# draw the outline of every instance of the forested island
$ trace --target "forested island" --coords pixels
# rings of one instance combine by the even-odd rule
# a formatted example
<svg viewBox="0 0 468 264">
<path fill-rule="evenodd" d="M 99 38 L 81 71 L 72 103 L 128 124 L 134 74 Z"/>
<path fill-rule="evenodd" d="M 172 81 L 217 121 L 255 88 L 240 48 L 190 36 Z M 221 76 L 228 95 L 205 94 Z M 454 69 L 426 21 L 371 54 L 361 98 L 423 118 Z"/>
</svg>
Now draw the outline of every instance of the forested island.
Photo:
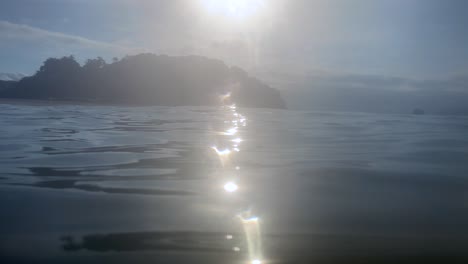
<svg viewBox="0 0 468 264">
<path fill-rule="evenodd" d="M 237 67 L 229 67 L 221 61 L 199 56 L 173 56 L 149 54 L 138 54 L 120 59 L 115 58 L 112 63 L 106 63 L 103 58 L 90 59 L 82 66 L 71 56 L 47 59 L 40 68 L 33 76 L 25 77 L 18 81 L 0 81 L 0 98 L 51 100 L 57 100 L 140 105 L 156 105 L 173 106 L 196 105 L 215 105 L 220 94 L 231 92 L 231 98 L 237 105 L 246 107 L 285 108 L 285 103 L 278 90 L 272 88 L 255 78 L 250 76 L 243 70 Z"/>
</svg>

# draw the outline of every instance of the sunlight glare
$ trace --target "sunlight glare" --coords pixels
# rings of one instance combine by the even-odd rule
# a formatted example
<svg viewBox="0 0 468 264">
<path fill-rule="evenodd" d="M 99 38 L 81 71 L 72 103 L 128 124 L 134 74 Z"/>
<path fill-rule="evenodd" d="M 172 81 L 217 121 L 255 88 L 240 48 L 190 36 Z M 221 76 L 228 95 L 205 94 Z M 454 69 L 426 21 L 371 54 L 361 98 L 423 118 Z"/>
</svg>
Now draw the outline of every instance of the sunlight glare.
<svg viewBox="0 0 468 264">
<path fill-rule="evenodd" d="M 231 92 L 226 92 L 228 93 L 219 96 L 219 97 L 222 103 L 223 102 L 227 100 L 230 99 L 231 95 Z"/>
<path fill-rule="evenodd" d="M 227 17 L 241 19 L 249 17 L 255 15 L 265 5 L 264 0 L 202 0 L 201 2 L 204 8 L 209 12 L 218 15 L 226 16 Z"/>
<path fill-rule="evenodd" d="M 244 220 L 246 221 L 244 222 L 257 222 L 259 218 L 257 217 L 252 217 Z"/>
<path fill-rule="evenodd" d="M 224 186 L 225 191 L 230 192 L 230 193 L 234 192 L 238 190 L 238 185 L 233 182 L 227 182 Z"/>
<path fill-rule="evenodd" d="M 238 144 L 242 142 L 243 140 L 240 138 L 235 138 L 237 139 L 233 139 L 232 142 L 238 143 Z"/>
<path fill-rule="evenodd" d="M 233 127 L 229 129 L 222 133 L 225 135 L 230 136 L 231 136 L 236 134 L 238 129 L 237 127 Z"/>
<path fill-rule="evenodd" d="M 232 152 L 228 149 L 220 150 L 215 146 L 210 147 L 220 156 L 225 156 L 230 154 Z"/>
</svg>

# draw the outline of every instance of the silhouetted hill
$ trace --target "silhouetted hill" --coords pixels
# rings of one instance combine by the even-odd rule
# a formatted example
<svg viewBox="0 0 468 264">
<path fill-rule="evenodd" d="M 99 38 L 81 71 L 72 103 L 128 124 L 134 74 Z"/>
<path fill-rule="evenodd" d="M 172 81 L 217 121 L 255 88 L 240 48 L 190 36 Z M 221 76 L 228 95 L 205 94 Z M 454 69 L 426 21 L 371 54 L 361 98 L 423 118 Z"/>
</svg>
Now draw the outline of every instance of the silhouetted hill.
<svg viewBox="0 0 468 264">
<path fill-rule="evenodd" d="M 82 66 L 71 56 L 58 59 L 54 58 L 47 59 L 34 76 L 25 77 L 16 83 L 0 84 L 0 97 L 30 99 L 48 99 L 120 103 L 178 106 L 183 105 L 215 105 L 219 94 L 231 92 L 232 98 L 239 106 L 252 107 L 285 108 L 285 104 L 279 92 L 247 74 L 244 70 L 236 67 L 228 67 L 221 61 L 198 56 L 192 56 L 174 57 L 165 55 L 145 54 L 124 57 L 120 61 L 115 58 L 113 63 L 108 64 L 100 57 L 88 61 Z"/>
<path fill-rule="evenodd" d="M 5 90 L 12 88 L 14 88 L 17 84 L 18 82 L 17 81 L 5 80 L 0 80 L 0 93 Z"/>
</svg>

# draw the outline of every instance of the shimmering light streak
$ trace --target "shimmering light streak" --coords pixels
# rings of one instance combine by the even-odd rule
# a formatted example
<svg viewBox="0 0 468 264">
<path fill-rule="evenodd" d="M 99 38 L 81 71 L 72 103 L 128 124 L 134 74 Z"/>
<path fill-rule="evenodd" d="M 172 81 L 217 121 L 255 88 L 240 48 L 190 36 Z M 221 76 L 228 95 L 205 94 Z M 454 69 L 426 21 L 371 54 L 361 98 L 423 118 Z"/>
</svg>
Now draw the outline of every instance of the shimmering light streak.
<svg viewBox="0 0 468 264">
<path fill-rule="evenodd" d="M 238 143 L 241 143 L 243 140 L 241 138 L 236 138 L 230 141 L 240 144 Z"/>
<path fill-rule="evenodd" d="M 262 263 L 253 261 L 260 261 L 262 257 L 260 226 L 259 219 L 257 216 L 244 217 L 244 215 L 248 214 L 249 216 L 250 212 L 246 212 L 238 216 L 243 226 L 246 237 L 249 255 L 250 257 L 251 263 Z"/>
<path fill-rule="evenodd" d="M 215 146 L 210 147 L 220 156 L 226 156 L 230 154 L 231 152 L 232 151 L 228 149 L 220 150 Z"/>
<path fill-rule="evenodd" d="M 238 128 L 237 127 L 233 127 L 229 129 L 222 133 L 225 135 L 230 136 L 231 136 L 235 135 L 238 131 Z"/>
<path fill-rule="evenodd" d="M 259 218 L 254 216 L 255 217 L 251 217 L 246 219 L 241 217 L 242 222 L 245 223 L 249 223 L 258 222 Z"/>
<path fill-rule="evenodd" d="M 238 191 L 240 187 L 237 183 L 241 175 L 240 168 L 236 163 L 235 155 L 239 155 L 240 150 L 239 146 L 243 140 L 239 134 L 239 126 L 247 126 L 247 118 L 237 112 L 237 107 L 231 100 L 231 92 L 220 96 L 224 118 L 223 122 L 225 127 L 223 132 L 218 132 L 217 136 L 221 142 L 222 150 L 215 145 L 211 147 L 217 154 L 221 163 L 224 173 L 235 168 L 236 172 L 230 173 L 228 178 L 222 171 L 221 176 L 226 177 L 223 187 L 224 191 L 228 193 L 234 193 Z M 260 229 L 260 221 L 259 217 L 252 214 L 250 210 L 246 210 L 236 216 L 243 228 L 246 242 L 246 246 L 243 250 L 248 251 L 248 263 L 253 264 L 262 264 L 263 260 L 262 251 L 262 243 Z M 225 239 L 234 242 L 232 234 L 226 234 Z M 241 248 L 233 244 L 232 250 L 236 252 L 241 250 Z M 239 196 L 239 193 L 234 196 Z"/>
</svg>

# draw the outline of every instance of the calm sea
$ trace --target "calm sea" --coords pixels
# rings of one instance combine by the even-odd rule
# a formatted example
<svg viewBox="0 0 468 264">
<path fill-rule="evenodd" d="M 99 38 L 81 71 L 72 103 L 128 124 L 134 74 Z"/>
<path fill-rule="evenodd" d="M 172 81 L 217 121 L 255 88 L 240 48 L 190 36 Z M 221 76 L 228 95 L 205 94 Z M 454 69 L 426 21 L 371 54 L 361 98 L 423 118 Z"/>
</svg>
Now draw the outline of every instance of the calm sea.
<svg viewBox="0 0 468 264">
<path fill-rule="evenodd" d="M 216 108 L 190 107 L 137 107 L 5 104 L 0 104 L 0 257 L 6 262 L 62 262 L 198 263 L 278 263 L 289 260 L 308 262 L 325 256 L 458 256 L 467 254 L 468 233 L 468 118 L 451 116 L 366 114 L 362 113 L 312 112 L 260 109 L 246 109 L 227 106 Z"/>
</svg>

